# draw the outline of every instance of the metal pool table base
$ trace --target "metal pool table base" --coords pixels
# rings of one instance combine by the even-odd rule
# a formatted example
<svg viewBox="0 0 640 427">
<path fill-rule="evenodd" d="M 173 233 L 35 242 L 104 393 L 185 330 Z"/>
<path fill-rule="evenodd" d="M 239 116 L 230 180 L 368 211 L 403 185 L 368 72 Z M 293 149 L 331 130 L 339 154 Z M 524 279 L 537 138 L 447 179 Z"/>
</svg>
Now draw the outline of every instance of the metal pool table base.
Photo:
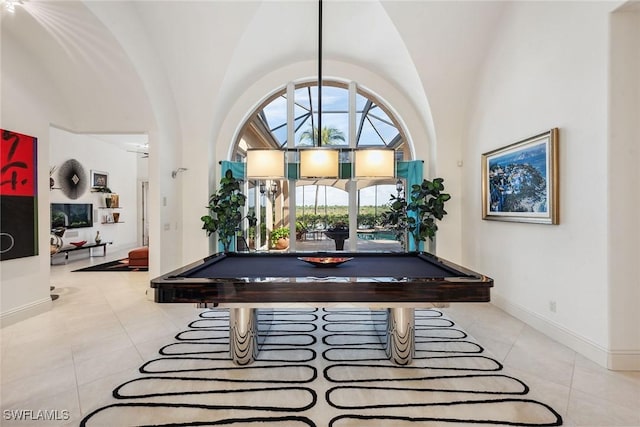
<svg viewBox="0 0 640 427">
<path fill-rule="evenodd" d="M 258 309 L 254 307 L 231 307 L 230 312 L 229 337 L 230 355 L 234 363 L 238 365 L 247 365 L 256 360 L 259 353 L 259 336 L 257 316 Z M 414 308 L 400 307 L 387 308 L 387 316 L 385 340 L 384 344 L 387 357 L 394 363 L 400 365 L 406 365 L 411 363 L 415 352 L 415 329 Z"/>
</svg>

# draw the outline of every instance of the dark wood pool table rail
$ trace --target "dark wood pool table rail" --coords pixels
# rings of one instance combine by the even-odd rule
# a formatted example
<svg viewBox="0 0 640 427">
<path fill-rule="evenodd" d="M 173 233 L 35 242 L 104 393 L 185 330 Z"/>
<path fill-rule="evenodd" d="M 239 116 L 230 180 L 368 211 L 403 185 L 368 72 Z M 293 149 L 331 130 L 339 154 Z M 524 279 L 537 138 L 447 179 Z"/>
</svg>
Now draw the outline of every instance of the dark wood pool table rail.
<svg viewBox="0 0 640 427">
<path fill-rule="evenodd" d="M 427 253 L 384 253 L 311 253 L 299 252 L 295 253 L 252 253 L 216 254 L 181 268 L 151 281 L 151 287 L 155 289 L 155 301 L 162 303 L 238 303 L 245 304 L 276 303 L 385 303 L 389 304 L 416 303 L 490 302 L 490 289 L 493 285 L 493 279 Z M 251 259 L 265 259 L 275 262 L 291 261 L 300 256 L 332 256 L 362 258 L 383 256 L 391 262 L 402 257 L 418 257 L 425 262 L 434 263 L 450 272 L 451 276 L 443 277 L 401 277 L 385 276 L 333 277 L 330 270 L 317 268 L 318 277 L 307 276 L 295 277 L 256 277 L 255 273 L 226 278 L 188 277 L 190 273 L 208 267 L 229 257 L 247 260 L 247 270 L 251 268 Z M 328 271 L 329 277 L 320 277 Z"/>
</svg>

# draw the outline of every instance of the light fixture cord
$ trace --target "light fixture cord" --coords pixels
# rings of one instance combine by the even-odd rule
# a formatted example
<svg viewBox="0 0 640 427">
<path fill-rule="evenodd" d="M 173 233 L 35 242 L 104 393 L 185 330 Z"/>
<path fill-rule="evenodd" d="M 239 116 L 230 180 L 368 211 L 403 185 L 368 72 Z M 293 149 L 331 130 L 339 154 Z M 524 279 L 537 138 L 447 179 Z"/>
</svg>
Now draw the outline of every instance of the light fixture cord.
<svg viewBox="0 0 640 427">
<path fill-rule="evenodd" d="M 318 46 L 318 131 L 317 144 L 319 148 L 322 144 L 322 32 L 323 4 L 322 0 L 319 0 L 318 37 L 319 35 Z"/>
</svg>

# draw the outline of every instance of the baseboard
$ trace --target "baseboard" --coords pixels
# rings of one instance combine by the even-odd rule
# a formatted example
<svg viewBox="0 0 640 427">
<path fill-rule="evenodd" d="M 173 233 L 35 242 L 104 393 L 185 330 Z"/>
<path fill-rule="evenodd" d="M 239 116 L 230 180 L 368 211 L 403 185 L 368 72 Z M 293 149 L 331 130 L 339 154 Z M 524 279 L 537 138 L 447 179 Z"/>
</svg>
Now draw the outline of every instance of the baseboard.
<svg viewBox="0 0 640 427">
<path fill-rule="evenodd" d="M 611 351 L 592 341 L 573 332 L 568 329 L 521 306 L 513 303 L 496 294 L 492 294 L 492 303 L 503 310 L 526 323 L 530 326 L 573 350 L 603 367 L 612 370 L 640 370 L 640 351 Z"/>
<path fill-rule="evenodd" d="M 0 327 L 3 328 L 37 315 L 51 310 L 52 306 L 52 301 L 50 297 L 47 297 L 8 311 L 0 314 Z"/>
<path fill-rule="evenodd" d="M 608 364 L 607 368 L 612 370 L 621 371 L 640 371 L 640 351 L 610 351 L 609 354 Z"/>
</svg>

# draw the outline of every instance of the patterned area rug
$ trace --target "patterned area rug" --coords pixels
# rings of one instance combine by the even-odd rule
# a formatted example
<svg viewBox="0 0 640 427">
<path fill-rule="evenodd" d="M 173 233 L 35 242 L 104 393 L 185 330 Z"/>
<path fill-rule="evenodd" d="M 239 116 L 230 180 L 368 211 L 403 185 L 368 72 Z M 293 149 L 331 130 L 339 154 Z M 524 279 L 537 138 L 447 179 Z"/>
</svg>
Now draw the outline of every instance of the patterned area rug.
<svg viewBox="0 0 640 427">
<path fill-rule="evenodd" d="M 257 362 L 244 367 L 235 366 L 228 357 L 228 310 L 217 309 L 204 312 L 170 343 L 159 350 L 159 357 L 140 366 L 140 376 L 122 384 L 113 391 L 114 403 L 97 409 L 83 419 L 80 426 L 106 426 L 125 425 L 148 426 L 253 426 L 257 425 L 290 427 L 311 426 L 353 427 L 371 426 L 390 427 L 496 425 L 551 426 L 562 425 L 562 418 L 554 409 L 542 402 L 527 398 L 529 387 L 520 380 L 502 372 L 503 366 L 485 353 L 483 348 L 438 310 L 416 310 L 416 357 L 410 366 L 397 366 L 387 360 L 375 326 L 384 322 L 384 313 L 380 311 L 332 309 L 306 310 L 277 310 Z"/>
<path fill-rule="evenodd" d="M 105 263 L 91 266 L 81 269 L 73 270 L 73 272 L 115 272 L 138 271 L 148 271 L 148 266 L 129 266 L 129 262 L 128 258 L 122 259 Z"/>
</svg>

